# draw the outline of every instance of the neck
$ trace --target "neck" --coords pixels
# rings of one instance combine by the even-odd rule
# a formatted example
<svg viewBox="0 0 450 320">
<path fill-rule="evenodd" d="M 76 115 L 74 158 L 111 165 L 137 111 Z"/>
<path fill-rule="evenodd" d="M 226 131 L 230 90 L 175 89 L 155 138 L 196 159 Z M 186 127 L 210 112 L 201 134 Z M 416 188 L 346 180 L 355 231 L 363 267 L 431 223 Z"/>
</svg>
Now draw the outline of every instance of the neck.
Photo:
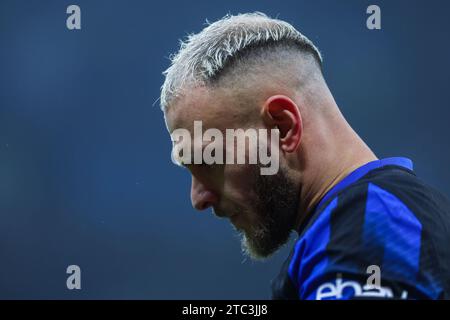
<svg viewBox="0 0 450 320">
<path fill-rule="evenodd" d="M 316 155 L 315 159 L 312 157 L 307 160 L 302 174 L 301 183 L 300 203 L 295 226 L 296 231 L 312 213 L 315 207 L 325 195 L 329 191 L 344 178 L 356 169 L 369 162 L 376 160 L 377 158 L 367 145 L 363 142 L 355 132 L 349 126 L 350 130 L 344 140 L 342 135 L 338 137 L 342 140 L 338 143 L 337 139 L 327 143 L 316 143 L 315 152 L 310 152 L 311 155 Z M 317 149 L 330 151 L 325 154 Z"/>
</svg>

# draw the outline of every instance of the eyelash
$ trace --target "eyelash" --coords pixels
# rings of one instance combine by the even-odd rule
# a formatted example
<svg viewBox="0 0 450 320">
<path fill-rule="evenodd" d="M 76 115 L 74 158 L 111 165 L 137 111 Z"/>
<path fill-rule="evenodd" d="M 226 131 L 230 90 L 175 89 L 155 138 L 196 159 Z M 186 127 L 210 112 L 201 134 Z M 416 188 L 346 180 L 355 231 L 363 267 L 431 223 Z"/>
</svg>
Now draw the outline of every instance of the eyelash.
<svg viewBox="0 0 450 320">
<path fill-rule="evenodd" d="M 202 164 L 186 165 L 184 166 L 188 168 L 190 167 L 188 166 L 193 166 L 199 168 L 203 168 L 214 169 L 221 165 L 219 164 L 215 164 L 217 163 L 212 164 L 200 163 Z"/>
</svg>

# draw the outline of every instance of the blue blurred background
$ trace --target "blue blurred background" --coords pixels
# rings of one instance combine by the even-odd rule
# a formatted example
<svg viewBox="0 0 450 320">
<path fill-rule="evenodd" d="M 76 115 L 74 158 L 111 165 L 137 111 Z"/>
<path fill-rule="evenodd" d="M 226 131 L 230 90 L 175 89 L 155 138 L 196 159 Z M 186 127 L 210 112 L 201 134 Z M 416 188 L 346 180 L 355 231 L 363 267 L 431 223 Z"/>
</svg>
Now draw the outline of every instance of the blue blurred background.
<svg viewBox="0 0 450 320">
<path fill-rule="evenodd" d="M 325 75 L 338 103 L 347 119 L 380 157 L 402 155 L 414 160 L 417 174 L 448 195 L 450 190 L 449 105 L 450 54 L 448 16 L 450 5 L 444 1 L 299 1 L 86 1 L 9 1 L 0 1 L 0 298 L 175 299 L 270 298 L 270 281 L 277 273 L 293 242 L 264 264 L 243 259 L 238 241 L 227 221 L 217 219 L 210 213 L 197 213 L 191 208 L 189 195 L 190 179 L 188 172 L 174 166 L 170 160 L 170 142 L 158 104 L 152 105 L 158 97 L 169 54 L 177 50 L 179 38 L 202 29 L 206 19 L 213 21 L 229 13 L 259 11 L 288 21 L 313 40 L 323 53 Z M 66 7 L 71 4 L 80 5 L 82 30 L 69 31 L 66 27 Z M 66 285 L 66 267 L 72 264 L 81 266 L 81 290 L 67 290 Z M 366 9 L 372 3 L 381 7 L 382 30 L 368 30 Z"/>
</svg>

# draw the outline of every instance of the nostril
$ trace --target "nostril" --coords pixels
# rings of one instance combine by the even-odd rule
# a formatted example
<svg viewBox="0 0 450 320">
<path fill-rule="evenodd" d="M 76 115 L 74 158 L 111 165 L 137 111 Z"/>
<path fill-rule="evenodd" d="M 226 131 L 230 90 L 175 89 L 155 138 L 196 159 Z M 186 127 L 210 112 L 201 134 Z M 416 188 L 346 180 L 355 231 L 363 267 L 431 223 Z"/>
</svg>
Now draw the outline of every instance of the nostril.
<svg viewBox="0 0 450 320">
<path fill-rule="evenodd" d="M 212 206 L 217 202 L 218 198 L 215 194 L 209 191 L 202 191 L 197 194 L 194 201 L 194 208 L 201 211 L 207 209 Z"/>
<path fill-rule="evenodd" d="M 208 202 L 204 202 L 200 205 L 200 209 L 198 210 L 204 210 L 211 206 L 212 205 Z"/>
</svg>

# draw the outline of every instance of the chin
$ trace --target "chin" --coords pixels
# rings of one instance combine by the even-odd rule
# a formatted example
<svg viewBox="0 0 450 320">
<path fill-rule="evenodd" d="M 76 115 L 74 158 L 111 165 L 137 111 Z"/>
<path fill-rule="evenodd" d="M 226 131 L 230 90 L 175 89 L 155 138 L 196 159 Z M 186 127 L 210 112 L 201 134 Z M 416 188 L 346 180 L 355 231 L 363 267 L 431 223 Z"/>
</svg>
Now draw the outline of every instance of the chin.
<svg viewBox="0 0 450 320">
<path fill-rule="evenodd" d="M 242 251 L 244 255 L 251 258 L 252 260 L 261 261 L 267 260 L 276 250 L 262 250 L 258 247 L 254 245 L 253 241 L 249 240 L 249 238 L 245 235 L 244 234 L 241 243 Z"/>
</svg>

